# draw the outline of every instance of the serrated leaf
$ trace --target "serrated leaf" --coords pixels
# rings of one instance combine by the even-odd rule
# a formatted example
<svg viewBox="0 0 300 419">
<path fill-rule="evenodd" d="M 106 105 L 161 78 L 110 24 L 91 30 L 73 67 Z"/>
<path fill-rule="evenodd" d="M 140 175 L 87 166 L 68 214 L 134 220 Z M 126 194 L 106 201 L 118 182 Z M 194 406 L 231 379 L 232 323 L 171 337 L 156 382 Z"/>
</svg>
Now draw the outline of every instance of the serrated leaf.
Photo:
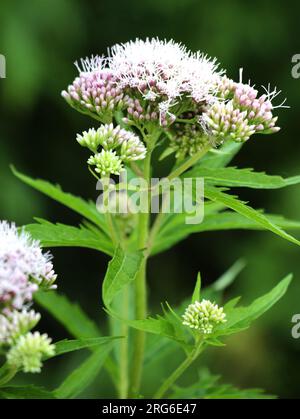
<svg viewBox="0 0 300 419">
<path fill-rule="evenodd" d="M 178 214 L 178 222 L 174 222 L 176 217 L 174 217 L 174 221 L 163 228 L 157 236 L 153 246 L 152 253 L 153 255 L 159 253 L 168 249 L 178 242 L 192 234 L 210 231 L 221 231 L 242 229 L 243 230 L 267 230 L 267 228 L 261 224 L 258 224 L 257 222 L 238 213 L 229 211 L 213 214 L 206 214 L 201 224 L 191 225 L 185 223 L 182 214 Z M 300 222 L 298 221 L 286 219 L 283 217 L 277 215 L 265 214 L 260 211 L 256 211 L 262 214 L 269 222 L 281 228 L 289 230 L 300 230 Z"/>
<path fill-rule="evenodd" d="M 108 234 L 108 229 L 106 221 L 104 215 L 97 211 L 95 203 L 88 202 L 81 198 L 73 195 L 69 193 L 64 192 L 59 185 L 54 185 L 47 181 L 39 179 L 33 179 L 19 172 L 12 166 L 11 169 L 14 175 L 22 181 L 33 188 L 41 192 L 49 197 L 71 209 L 92 222 L 100 227 L 104 231 Z"/>
<path fill-rule="evenodd" d="M 54 397 L 61 399 L 71 399 L 75 398 L 82 392 L 95 380 L 103 366 L 106 359 L 113 346 L 113 342 L 108 342 L 105 346 L 98 349 L 91 355 L 77 368 L 69 375 L 57 389 L 53 391 Z"/>
<path fill-rule="evenodd" d="M 203 167 L 196 166 L 184 174 L 184 177 L 204 177 L 206 181 L 215 185 L 230 187 L 245 187 L 259 189 L 276 189 L 285 187 L 293 184 L 300 183 L 300 176 L 285 179 L 280 176 L 269 175 L 263 172 L 259 173 L 250 168 L 242 169 L 234 167 L 219 168 Z"/>
<path fill-rule="evenodd" d="M 0 397 L 6 399 L 55 399 L 55 396 L 49 391 L 41 387 L 30 385 L 24 386 L 8 386 L 0 388 Z"/>
<path fill-rule="evenodd" d="M 109 262 L 107 271 L 103 282 L 102 289 L 102 296 L 104 304 L 107 308 L 109 308 L 114 298 L 122 289 L 124 287 L 134 280 L 141 267 L 144 257 L 143 253 L 139 251 L 130 253 L 125 253 L 120 246 L 116 248 L 115 253 L 111 261 Z"/>
<path fill-rule="evenodd" d="M 220 202 L 235 211 L 255 222 L 260 225 L 264 228 L 295 244 L 300 245 L 300 242 L 292 236 L 287 233 L 275 224 L 265 217 L 262 213 L 257 211 L 243 202 L 239 200 L 235 197 L 226 193 L 222 190 L 215 188 L 216 187 L 206 185 L 204 192 L 206 198 L 215 201 Z"/>
<path fill-rule="evenodd" d="M 77 227 L 67 225 L 58 223 L 56 224 L 37 218 L 37 224 L 30 224 L 25 226 L 25 230 L 29 232 L 33 238 L 39 240 L 44 247 L 82 247 L 97 250 L 105 253 L 111 256 L 114 250 L 111 240 L 99 230 L 96 232 L 83 226 Z"/>
<path fill-rule="evenodd" d="M 285 294 L 292 279 L 292 275 L 290 274 L 277 284 L 271 291 L 255 300 L 248 307 L 235 307 L 238 299 L 234 299 L 233 304 L 230 302 L 224 307 L 224 311 L 226 314 L 226 323 L 218 327 L 215 333 L 213 333 L 212 338 L 218 337 L 224 335 L 228 335 L 244 329 L 248 328 L 250 324 L 268 310 Z"/>
</svg>

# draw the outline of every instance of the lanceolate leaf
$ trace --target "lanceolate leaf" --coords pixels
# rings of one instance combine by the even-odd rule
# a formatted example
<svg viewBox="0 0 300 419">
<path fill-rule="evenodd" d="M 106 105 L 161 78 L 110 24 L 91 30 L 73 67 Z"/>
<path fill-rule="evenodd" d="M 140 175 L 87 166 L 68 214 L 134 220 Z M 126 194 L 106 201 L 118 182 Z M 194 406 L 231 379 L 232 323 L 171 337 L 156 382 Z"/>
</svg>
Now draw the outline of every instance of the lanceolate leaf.
<svg viewBox="0 0 300 419">
<path fill-rule="evenodd" d="M 220 326 L 213 335 L 212 338 L 231 334 L 248 328 L 250 324 L 268 310 L 285 294 L 292 279 L 292 275 L 288 275 L 269 292 L 253 301 L 248 307 L 235 307 L 236 299 L 234 301 L 234 305 L 230 302 L 224 306 L 227 322 Z"/>
<path fill-rule="evenodd" d="M 55 355 L 53 356 L 57 356 L 71 352 L 77 351 L 78 350 L 96 347 L 103 345 L 107 345 L 107 343 L 111 342 L 116 339 L 120 339 L 122 337 L 113 336 L 109 336 L 111 337 L 104 337 L 73 340 L 68 340 L 66 339 L 55 343 Z"/>
<path fill-rule="evenodd" d="M 108 230 L 104 215 L 98 212 L 96 208 L 96 203 L 88 202 L 81 198 L 73 195 L 69 193 L 64 192 L 59 185 L 54 185 L 46 181 L 38 179 L 33 179 L 19 172 L 12 166 L 12 170 L 15 176 L 28 185 L 37 190 L 41 192 L 60 203 L 66 206 L 79 214 L 97 225 L 108 234 Z"/>
<path fill-rule="evenodd" d="M 38 223 L 25 226 L 26 231 L 30 233 L 33 238 L 39 240 L 44 247 L 81 247 L 93 249 L 103 252 L 111 256 L 113 253 L 113 245 L 108 236 L 99 230 L 97 232 L 83 226 L 77 227 L 61 224 L 53 224 L 47 221 L 41 219 L 37 219 Z"/>
<path fill-rule="evenodd" d="M 106 346 L 102 346 L 85 360 L 78 368 L 73 371 L 53 393 L 56 398 L 63 399 L 71 399 L 75 398 L 89 386 L 95 379 L 98 375 L 101 370 L 106 359 L 113 346 L 113 342 L 108 342 Z"/>
<path fill-rule="evenodd" d="M 142 252 L 125 253 L 120 246 L 118 247 L 115 252 L 113 259 L 109 263 L 108 267 L 103 283 L 102 290 L 102 294 L 104 305 L 109 308 L 116 294 L 120 292 L 122 288 L 131 282 L 134 281 L 138 272 L 141 267 L 144 257 Z"/>
<path fill-rule="evenodd" d="M 193 233 L 198 233 L 208 231 L 216 231 L 241 229 L 254 230 L 268 230 L 265 226 L 256 222 L 253 219 L 247 218 L 243 215 L 232 211 L 226 211 L 218 213 L 205 215 L 204 220 L 199 224 L 191 225 L 185 224 L 181 216 L 183 214 L 179 214 L 181 223 L 176 226 L 176 228 L 171 228 L 171 224 L 163 228 L 157 236 L 152 251 L 152 255 L 163 251 L 171 247 L 171 246 L 187 237 Z M 300 230 L 300 221 L 289 220 L 277 215 L 265 214 L 259 211 L 255 212 L 262 214 L 270 223 L 274 224 L 278 227 L 290 230 Z"/>
<path fill-rule="evenodd" d="M 262 213 L 255 210 L 233 196 L 225 193 L 224 191 L 211 186 L 206 185 L 204 191 L 205 197 L 213 201 L 221 202 L 223 204 L 260 225 L 264 228 L 295 244 L 300 245 L 299 241 L 287 233 L 279 227 L 274 223 L 267 219 Z"/>
<path fill-rule="evenodd" d="M 184 175 L 186 177 L 204 177 L 206 181 L 208 181 L 216 185 L 231 187 L 244 187 L 260 189 L 276 189 L 288 186 L 293 184 L 300 183 L 300 176 L 285 179 L 280 176 L 272 176 L 265 173 L 258 173 L 253 171 L 253 169 L 241 169 L 234 167 L 219 168 L 201 167 L 196 166 Z"/>
</svg>

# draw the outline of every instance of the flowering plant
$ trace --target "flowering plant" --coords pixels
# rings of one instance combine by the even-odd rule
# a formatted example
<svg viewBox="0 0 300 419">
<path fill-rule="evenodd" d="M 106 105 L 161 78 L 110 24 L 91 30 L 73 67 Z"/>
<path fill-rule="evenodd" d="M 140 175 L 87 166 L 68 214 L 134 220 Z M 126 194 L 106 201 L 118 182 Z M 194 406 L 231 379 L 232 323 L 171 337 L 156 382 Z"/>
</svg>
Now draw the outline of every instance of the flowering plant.
<svg viewBox="0 0 300 419">
<path fill-rule="evenodd" d="M 202 289 L 200 273 L 191 297 L 175 308 L 164 302 L 162 314 L 149 317 L 146 274 L 148 259 L 172 246 L 192 233 L 232 229 L 267 230 L 297 245 L 299 241 L 284 230 L 299 229 L 300 223 L 256 210 L 228 192 L 231 187 L 274 189 L 300 183 L 300 176 L 284 178 L 228 165 L 244 144 L 256 134 L 270 134 L 278 132 L 276 108 L 274 101 L 279 92 L 268 88 L 261 94 L 249 83 L 243 83 L 241 71 L 237 82 L 227 77 L 216 61 L 199 52 L 192 53 L 179 43 L 154 39 L 138 40 L 111 47 L 107 57 L 93 57 L 76 64 L 79 74 L 62 95 L 71 107 L 94 120 L 94 125 L 76 136 L 77 143 L 88 150 L 87 166 L 103 193 L 96 205 L 64 192 L 61 188 L 45 181 L 32 179 L 13 168 L 13 172 L 20 180 L 80 214 L 84 220 L 80 227 L 51 223 L 40 219 L 18 231 L 15 226 L 4 222 L 0 226 L 0 346 L 7 360 L 0 371 L 0 395 L 15 394 L 7 384 L 18 371 L 39 372 L 44 359 L 87 347 L 92 354 L 53 391 L 32 387 L 32 397 L 42 394 L 46 397 L 75 398 L 95 379 L 102 367 L 108 372 L 116 391 L 113 397 L 192 397 L 196 398 L 233 397 L 269 397 L 258 390 L 242 390 L 216 383 L 214 379 L 208 380 L 209 385 L 203 385 L 208 373 L 201 373 L 198 379 L 187 388 L 177 387 L 177 381 L 190 365 L 211 346 L 221 347 L 226 336 L 244 330 L 284 295 L 291 280 L 291 274 L 276 285 L 274 289 L 247 306 L 238 306 L 238 298 L 223 303 L 223 291 L 235 278 L 242 267 L 239 261 L 213 284 Z M 104 253 L 111 257 L 102 285 L 102 299 L 105 312 L 110 320 L 111 336 L 103 337 L 97 324 L 64 296 L 52 289 L 55 277 L 49 255 L 41 253 L 40 245 L 45 247 L 68 246 L 87 247 Z M 153 362 L 180 346 L 186 358 L 169 374 L 157 377 L 153 394 L 144 394 L 143 380 L 147 380 L 145 369 L 147 362 Z M 33 300 L 54 315 L 76 339 L 52 343 L 48 336 L 32 331 L 41 316 L 29 309 Z M 188 192 L 193 207 L 182 208 L 182 194 L 176 194 L 186 179 L 202 179 L 201 197 L 196 183 Z M 151 182 L 157 154 L 160 159 L 168 159 L 172 167 L 162 182 Z M 188 215 L 201 209 L 202 217 L 188 221 Z M 155 217 L 151 216 L 152 200 L 159 202 Z M 129 186 L 123 179 L 135 180 Z"/>
</svg>

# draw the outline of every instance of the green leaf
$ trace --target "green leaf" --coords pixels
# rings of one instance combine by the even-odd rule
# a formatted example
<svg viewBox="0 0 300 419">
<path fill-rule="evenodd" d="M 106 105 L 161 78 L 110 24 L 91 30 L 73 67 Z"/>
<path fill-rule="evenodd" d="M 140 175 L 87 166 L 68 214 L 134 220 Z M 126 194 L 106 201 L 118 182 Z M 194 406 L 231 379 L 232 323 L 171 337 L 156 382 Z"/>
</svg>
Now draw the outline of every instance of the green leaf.
<svg viewBox="0 0 300 419">
<path fill-rule="evenodd" d="M 177 222 L 173 221 L 172 224 L 167 224 L 160 232 L 157 236 L 152 251 L 153 255 L 168 249 L 178 242 L 186 238 L 191 234 L 209 231 L 236 230 L 236 229 L 259 230 L 266 230 L 266 227 L 240 214 L 230 211 L 225 211 L 225 212 L 210 214 L 206 214 L 201 224 L 189 225 L 184 223 L 184 220 L 182 214 L 178 214 Z M 283 217 L 276 215 L 262 213 L 269 222 L 276 225 L 281 228 L 292 230 L 300 229 L 300 222 L 298 221 L 286 219 Z"/>
<path fill-rule="evenodd" d="M 206 185 L 204 192 L 206 198 L 215 201 L 220 202 L 240 214 L 262 226 L 264 228 L 295 244 L 300 245 L 299 241 L 287 233 L 263 215 L 262 213 L 255 210 L 243 202 L 239 200 L 235 197 L 227 194 L 221 190 L 211 186 Z"/>
<path fill-rule="evenodd" d="M 190 302 L 194 303 L 196 301 L 200 301 L 201 282 L 201 277 L 200 272 L 198 274 L 196 283 L 194 291 L 192 297 L 192 301 Z"/>
<path fill-rule="evenodd" d="M 93 249 L 103 252 L 111 256 L 113 253 L 113 245 L 110 239 L 98 229 L 94 231 L 83 226 L 77 227 L 56 223 L 58 224 L 53 224 L 50 222 L 36 218 L 37 224 L 30 224 L 25 226 L 25 230 L 29 232 L 33 238 L 39 240 L 44 247 L 81 247 Z"/>
<path fill-rule="evenodd" d="M 190 386 L 184 388 L 178 386 L 174 386 L 174 391 L 171 396 L 171 399 L 217 399 L 215 398 L 224 399 L 271 399 L 276 398 L 275 396 L 267 395 L 260 389 L 239 389 L 229 384 L 220 383 L 220 376 L 213 375 L 207 370 L 200 371 L 198 380 Z"/>
<path fill-rule="evenodd" d="M 27 385 L 25 386 L 9 386 L 0 388 L 0 397 L 6 399 L 56 399 L 52 392 L 48 391 L 44 388 L 31 385 Z"/>
<path fill-rule="evenodd" d="M 73 340 L 64 339 L 64 340 L 55 343 L 55 353 L 54 357 L 57 356 L 67 353 L 79 350 L 84 349 L 90 348 L 102 345 L 106 345 L 107 343 L 111 342 L 116 339 L 120 339 L 122 337 L 116 336 L 111 336 L 109 337 L 103 337 Z"/>
<path fill-rule="evenodd" d="M 135 280 L 136 276 L 140 269 L 143 261 L 144 260 L 144 256 L 142 252 L 125 253 L 121 247 L 117 247 L 114 255 L 112 259 L 109 263 L 107 271 L 103 282 L 102 289 L 102 296 L 104 304 L 107 308 L 109 308 L 114 298 L 122 289 L 126 285 Z"/>
<path fill-rule="evenodd" d="M 57 320 L 62 324 L 71 335 L 78 339 L 94 338 L 98 338 L 101 336 L 101 332 L 98 326 L 86 314 L 77 303 L 71 302 L 67 299 L 67 297 L 55 291 L 50 291 L 46 292 L 37 292 L 34 296 L 36 302 L 53 316 Z M 107 359 L 105 366 L 114 381 L 117 381 L 117 375 L 116 367 L 110 357 Z"/>
<path fill-rule="evenodd" d="M 113 342 L 108 342 L 103 348 L 103 346 L 92 354 L 76 369 L 69 375 L 57 389 L 53 391 L 54 397 L 61 399 L 71 399 L 75 398 L 82 392 L 95 380 L 103 366 L 106 359 L 113 346 Z"/>
<path fill-rule="evenodd" d="M 230 211 L 227 211 L 216 214 L 210 214 L 206 216 L 201 224 L 190 227 L 190 233 L 210 231 L 231 230 L 239 229 L 254 230 L 267 230 L 264 226 L 251 219 L 247 218 L 241 214 Z M 287 219 L 281 216 L 270 214 L 263 213 L 262 211 L 257 210 L 258 213 L 263 214 L 266 219 L 271 223 L 275 224 L 279 227 L 291 230 L 296 230 L 300 229 L 300 223 L 299 221 Z"/>
<path fill-rule="evenodd" d="M 292 275 L 290 274 L 281 281 L 269 292 L 261 297 L 258 298 L 248 306 L 244 307 L 235 307 L 237 300 L 231 301 L 225 305 L 224 310 L 226 314 L 226 323 L 218 327 L 215 333 L 213 333 L 212 338 L 218 337 L 224 335 L 228 335 L 248 328 L 250 324 L 273 306 L 285 294 L 292 279 Z"/>
<path fill-rule="evenodd" d="M 64 296 L 55 291 L 49 291 L 47 292 L 37 292 L 34 296 L 36 302 L 50 313 L 55 318 L 75 337 L 80 339 L 89 338 L 98 338 L 101 333 L 98 327 L 83 311 L 77 303 L 71 302 Z"/>
<path fill-rule="evenodd" d="M 163 311 L 163 316 L 158 315 L 155 317 L 149 317 L 145 319 L 139 320 L 123 320 L 131 327 L 149 333 L 159 335 L 162 337 L 165 337 L 174 341 L 180 344 L 185 350 L 189 350 L 190 348 L 187 337 L 190 337 L 187 331 L 186 327 L 183 326 L 181 320 L 175 311 L 171 308 L 166 301 L 166 308 L 162 305 Z"/>
<path fill-rule="evenodd" d="M 59 185 L 54 185 L 46 181 L 38 179 L 33 179 L 19 172 L 12 166 L 11 169 L 14 175 L 22 181 L 33 188 L 39 191 L 76 212 L 100 227 L 104 231 L 108 234 L 108 228 L 105 219 L 104 215 L 97 211 L 95 203 L 91 202 L 88 202 L 81 198 L 68 193 L 64 192 Z"/>
<path fill-rule="evenodd" d="M 157 335 L 168 337 L 168 338 L 177 340 L 176 331 L 171 323 L 166 319 L 158 315 L 156 318 L 149 317 L 143 320 L 128 320 L 128 325 L 136 329 L 144 331 L 148 333 L 159 334 Z"/>
<path fill-rule="evenodd" d="M 242 143 L 238 143 L 234 141 L 226 141 L 222 146 L 217 149 L 212 149 L 197 163 L 197 167 L 208 166 L 212 168 L 218 168 L 227 166 L 230 162 L 240 150 L 243 144 Z"/>
<path fill-rule="evenodd" d="M 253 171 L 253 169 L 241 169 L 234 167 L 219 168 L 201 167 L 197 166 L 185 173 L 184 177 L 204 177 L 206 181 L 208 181 L 214 184 L 229 187 L 245 187 L 259 189 L 276 189 L 285 187 L 293 184 L 300 183 L 300 176 L 285 179 L 280 176 L 272 176 L 265 173 L 258 173 Z"/>
</svg>

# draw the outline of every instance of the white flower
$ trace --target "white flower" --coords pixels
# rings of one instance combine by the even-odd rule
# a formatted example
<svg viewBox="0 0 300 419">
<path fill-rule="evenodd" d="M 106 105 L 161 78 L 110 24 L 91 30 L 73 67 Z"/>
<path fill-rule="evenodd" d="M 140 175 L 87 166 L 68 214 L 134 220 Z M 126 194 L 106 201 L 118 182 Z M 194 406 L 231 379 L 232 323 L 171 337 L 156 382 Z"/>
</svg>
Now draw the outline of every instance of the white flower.
<svg viewBox="0 0 300 419">
<path fill-rule="evenodd" d="M 48 253 L 42 253 L 39 242 L 32 239 L 28 233 L 23 230 L 19 233 L 14 223 L 13 225 L 3 220 L 0 224 L 0 307 L 8 308 L 22 309 L 24 304 L 31 301 L 33 293 L 41 286 L 49 288 L 55 288 L 54 282 L 56 278 L 51 260 L 52 256 Z"/>
<path fill-rule="evenodd" d="M 198 331 L 203 334 L 208 334 L 212 333 L 215 326 L 221 323 L 226 323 L 226 315 L 223 311 L 223 308 L 215 304 L 208 300 L 203 299 L 201 302 L 196 301 L 188 306 L 183 316 L 183 324 L 189 327 Z"/>
<path fill-rule="evenodd" d="M 30 332 L 23 336 L 20 336 L 13 347 L 9 351 L 7 354 L 7 360 L 8 364 L 16 368 L 22 368 L 23 372 L 28 373 L 39 373 L 41 370 L 43 357 L 50 357 L 55 355 L 55 345 L 51 344 L 51 340 L 46 333 L 41 335 L 39 332 L 32 333 Z"/>
<path fill-rule="evenodd" d="M 11 345 L 16 339 L 25 334 L 33 328 L 34 328 L 39 321 L 41 316 L 37 313 L 32 310 L 28 311 L 24 310 L 20 311 L 21 312 L 14 310 L 6 315 L 0 314 L 0 345 Z"/>
<path fill-rule="evenodd" d="M 136 88 L 142 93 L 144 98 L 153 101 L 157 96 L 161 96 L 168 100 L 173 102 L 183 94 L 190 96 L 197 102 L 211 102 L 216 93 L 216 88 L 222 71 L 217 71 L 218 66 L 215 59 L 212 60 L 200 52 L 194 53 L 187 50 L 186 47 L 173 41 L 162 41 L 156 38 L 148 39 L 144 41 L 139 39 L 122 44 L 115 45 L 111 49 L 111 57 L 108 64 L 115 77 L 117 85 L 121 88 Z"/>
<path fill-rule="evenodd" d="M 115 151 L 102 149 L 102 151 L 89 158 L 87 164 L 96 166 L 95 171 L 102 177 L 109 176 L 110 174 L 119 175 L 123 168 L 122 161 Z"/>
</svg>

